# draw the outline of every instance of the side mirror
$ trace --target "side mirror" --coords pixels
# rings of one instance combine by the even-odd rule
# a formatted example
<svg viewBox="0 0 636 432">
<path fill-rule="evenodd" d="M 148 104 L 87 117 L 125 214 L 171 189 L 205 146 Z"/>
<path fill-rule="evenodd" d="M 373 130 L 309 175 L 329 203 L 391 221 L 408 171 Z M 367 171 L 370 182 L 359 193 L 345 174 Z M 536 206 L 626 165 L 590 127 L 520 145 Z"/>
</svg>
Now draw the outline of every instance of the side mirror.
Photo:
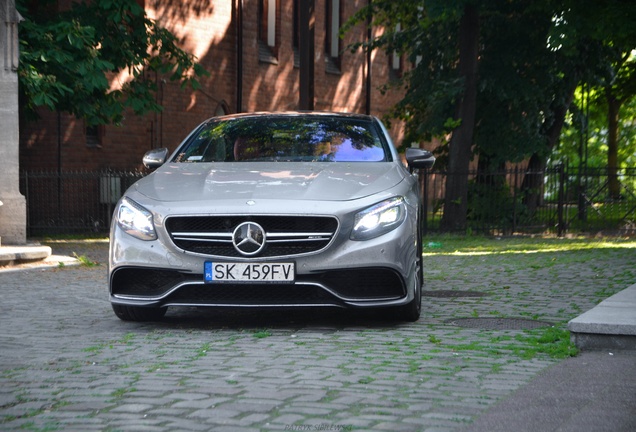
<svg viewBox="0 0 636 432">
<path fill-rule="evenodd" d="M 168 155 L 168 148 L 160 148 L 158 149 L 153 149 L 145 153 L 143 159 L 143 163 L 146 168 L 150 169 L 159 167 L 165 163 Z"/>
<path fill-rule="evenodd" d="M 428 169 L 432 168 L 434 164 L 436 159 L 431 152 L 422 149 L 416 148 L 407 148 L 405 153 L 406 159 L 408 165 L 410 170 L 417 169 Z"/>
</svg>

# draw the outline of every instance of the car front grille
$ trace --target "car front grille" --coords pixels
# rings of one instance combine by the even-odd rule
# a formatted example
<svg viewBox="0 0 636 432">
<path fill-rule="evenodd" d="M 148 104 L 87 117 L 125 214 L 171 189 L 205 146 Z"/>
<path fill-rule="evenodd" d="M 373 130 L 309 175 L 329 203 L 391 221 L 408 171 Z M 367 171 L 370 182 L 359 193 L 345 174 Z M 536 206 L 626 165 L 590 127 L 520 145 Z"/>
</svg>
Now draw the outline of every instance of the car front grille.
<svg viewBox="0 0 636 432">
<path fill-rule="evenodd" d="M 259 224 L 265 231 L 266 238 L 265 247 L 255 256 L 262 257 L 286 257 L 316 252 L 325 248 L 332 240 L 338 227 L 338 220 L 333 217 L 309 216 L 180 216 L 167 218 L 166 227 L 174 244 L 178 247 L 186 251 L 211 256 L 235 258 L 244 256 L 233 246 L 232 235 L 237 226 L 244 222 L 253 222 Z"/>
</svg>

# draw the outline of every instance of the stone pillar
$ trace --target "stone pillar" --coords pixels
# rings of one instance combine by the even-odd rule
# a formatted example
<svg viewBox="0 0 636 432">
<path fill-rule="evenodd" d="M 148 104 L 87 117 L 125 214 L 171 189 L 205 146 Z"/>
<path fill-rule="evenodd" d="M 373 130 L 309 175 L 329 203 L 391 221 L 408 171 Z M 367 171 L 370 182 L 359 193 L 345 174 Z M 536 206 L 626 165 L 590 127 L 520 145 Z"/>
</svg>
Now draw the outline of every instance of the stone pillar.
<svg viewBox="0 0 636 432">
<path fill-rule="evenodd" d="M 0 203 L 0 239 L 5 244 L 21 245 L 26 243 L 26 202 L 25 197 L 19 193 L 19 125 L 18 102 L 18 80 L 17 71 L 19 58 L 18 43 L 18 23 L 23 19 L 15 8 L 15 0 L 0 0 Z"/>
</svg>

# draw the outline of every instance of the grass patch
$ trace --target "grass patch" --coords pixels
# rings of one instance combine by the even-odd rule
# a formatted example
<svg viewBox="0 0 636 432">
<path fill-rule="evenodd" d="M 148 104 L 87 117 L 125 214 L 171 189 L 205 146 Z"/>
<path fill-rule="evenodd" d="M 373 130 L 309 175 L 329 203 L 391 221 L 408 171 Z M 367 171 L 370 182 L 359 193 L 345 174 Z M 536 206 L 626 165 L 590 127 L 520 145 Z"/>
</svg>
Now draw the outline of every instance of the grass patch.
<svg viewBox="0 0 636 432">
<path fill-rule="evenodd" d="M 458 344 L 444 346 L 456 352 L 469 351 L 473 351 L 482 352 L 488 355 L 500 356 L 512 354 L 522 359 L 527 360 L 533 359 L 540 355 L 547 355 L 552 358 L 557 359 L 562 359 L 575 356 L 579 353 L 578 348 L 571 342 L 569 331 L 552 327 L 528 330 L 514 336 L 505 335 L 491 338 L 489 342 L 473 342 L 466 344 Z"/>
<path fill-rule="evenodd" d="M 122 398 L 126 395 L 130 393 L 136 392 L 138 390 L 134 387 L 130 387 L 132 388 L 121 388 L 117 389 L 111 393 L 111 397 L 115 398 L 116 399 Z"/>
<path fill-rule="evenodd" d="M 434 335 L 429 335 L 428 340 L 431 343 L 437 345 L 441 344 L 441 339 L 440 339 Z"/>
<path fill-rule="evenodd" d="M 258 330 L 253 333 L 253 337 L 260 339 L 265 338 L 272 336 L 272 333 L 269 331 L 265 329 L 261 330 Z"/>
<path fill-rule="evenodd" d="M 429 235 L 424 239 L 425 255 L 437 255 L 441 254 L 466 255 L 508 254 L 525 253 L 554 252 L 625 248 L 636 248 L 636 240 L 627 238 L 598 238 L 576 237 L 567 238 L 547 237 L 496 237 L 444 235 Z M 429 244 L 434 244 L 435 247 L 425 247 Z"/>
<path fill-rule="evenodd" d="M 560 359 L 576 356 L 579 352 L 578 348 L 570 341 L 570 332 L 566 330 L 552 327 L 527 331 L 525 335 L 518 335 L 515 339 L 528 345 L 536 353 L 546 354 L 553 358 Z"/>
<path fill-rule="evenodd" d="M 198 349 L 193 359 L 194 360 L 204 357 L 205 357 L 210 350 L 211 348 L 211 344 L 206 342 Z"/>
<path fill-rule="evenodd" d="M 364 378 L 360 378 L 358 381 L 359 384 L 369 384 L 376 380 L 375 379 L 371 377 L 362 377 Z"/>
<path fill-rule="evenodd" d="M 84 255 L 78 255 L 75 253 L 73 253 L 73 256 L 79 261 L 81 266 L 90 268 L 94 267 L 98 265 L 98 263 L 93 261 L 89 258 Z"/>
</svg>

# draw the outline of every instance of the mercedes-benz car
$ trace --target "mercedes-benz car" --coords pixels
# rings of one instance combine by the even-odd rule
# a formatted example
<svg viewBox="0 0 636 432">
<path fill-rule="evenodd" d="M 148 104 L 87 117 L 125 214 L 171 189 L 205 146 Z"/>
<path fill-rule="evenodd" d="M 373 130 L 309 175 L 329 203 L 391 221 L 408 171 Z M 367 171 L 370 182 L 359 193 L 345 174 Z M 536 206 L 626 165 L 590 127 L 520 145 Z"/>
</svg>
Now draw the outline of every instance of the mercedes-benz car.
<svg viewBox="0 0 636 432">
<path fill-rule="evenodd" d="M 421 308 L 422 263 L 421 204 L 416 170 L 430 168 L 435 161 L 431 153 L 417 148 L 407 148 L 404 163 L 380 119 L 364 115 L 309 112 L 240 114 L 211 118 L 194 129 L 171 155 L 167 149 L 150 150 L 144 157 L 144 165 L 155 170 L 131 186 L 117 204 L 112 220 L 108 269 L 110 300 L 115 314 L 123 320 L 140 321 L 160 320 L 171 306 L 231 308 L 383 308 L 398 319 L 412 321 L 419 319 Z"/>
</svg>

